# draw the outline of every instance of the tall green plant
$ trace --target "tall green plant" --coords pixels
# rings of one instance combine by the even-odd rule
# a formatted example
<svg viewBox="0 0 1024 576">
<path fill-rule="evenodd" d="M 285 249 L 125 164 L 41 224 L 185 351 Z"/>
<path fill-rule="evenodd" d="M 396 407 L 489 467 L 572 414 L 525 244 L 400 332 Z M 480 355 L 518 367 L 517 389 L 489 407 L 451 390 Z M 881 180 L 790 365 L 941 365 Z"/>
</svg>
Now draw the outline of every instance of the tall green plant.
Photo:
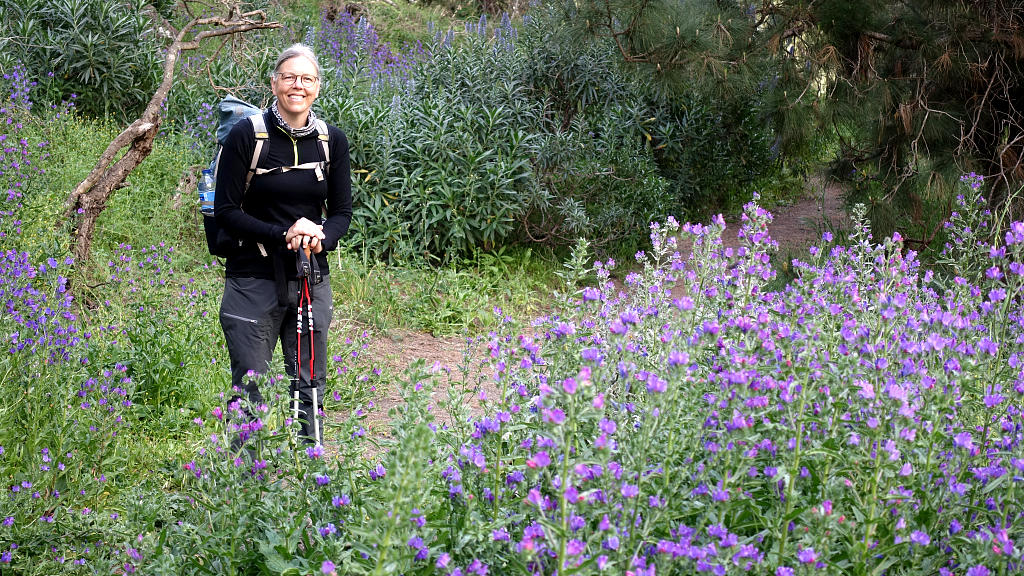
<svg viewBox="0 0 1024 576">
<path fill-rule="evenodd" d="M 354 240 L 367 246 L 374 252 L 398 259 L 449 260 L 452 256 L 470 255 L 475 247 L 494 247 L 511 237 L 524 206 L 524 193 L 531 184 L 531 134 L 522 128 L 526 117 L 519 84 L 508 76 L 509 68 L 480 57 L 491 50 L 484 44 L 477 51 L 442 48 L 431 60 L 414 67 L 411 91 L 378 91 L 362 101 L 353 102 L 350 97 L 359 87 L 348 85 L 320 99 L 322 110 L 349 132 L 357 198 Z M 507 82 L 494 82 L 498 74 Z"/>
</svg>

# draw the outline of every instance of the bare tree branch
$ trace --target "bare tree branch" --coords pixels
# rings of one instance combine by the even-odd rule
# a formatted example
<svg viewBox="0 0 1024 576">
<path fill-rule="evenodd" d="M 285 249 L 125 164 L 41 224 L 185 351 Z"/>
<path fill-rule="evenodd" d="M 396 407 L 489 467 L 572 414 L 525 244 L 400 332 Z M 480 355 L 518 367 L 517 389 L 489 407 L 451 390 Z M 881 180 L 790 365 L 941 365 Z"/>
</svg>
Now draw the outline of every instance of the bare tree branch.
<svg viewBox="0 0 1024 576">
<path fill-rule="evenodd" d="M 150 154 L 162 120 L 161 108 L 172 87 L 177 63 L 183 51 L 198 49 L 204 40 L 214 37 L 236 35 L 252 30 L 279 28 L 282 24 L 267 20 L 265 13 L 260 10 L 242 12 L 238 0 L 221 0 L 226 16 L 214 17 L 193 17 L 179 31 L 174 31 L 170 24 L 160 19 L 173 38 L 166 51 L 161 82 L 139 118 L 126 128 L 110 143 L 86 178 L 78 184 L 67 200 L 63 222 L 73 222 L 73 252 L 77 262 L 86 262 L 89 256 L 96 220 L 105 208 L 114 190 L 122 186 L 126 178 Z M 185 2 L 184 9 L 191 15 L 190 8 Z M 114 162 L 125 148 L 124 154 Z"/>
</svg>

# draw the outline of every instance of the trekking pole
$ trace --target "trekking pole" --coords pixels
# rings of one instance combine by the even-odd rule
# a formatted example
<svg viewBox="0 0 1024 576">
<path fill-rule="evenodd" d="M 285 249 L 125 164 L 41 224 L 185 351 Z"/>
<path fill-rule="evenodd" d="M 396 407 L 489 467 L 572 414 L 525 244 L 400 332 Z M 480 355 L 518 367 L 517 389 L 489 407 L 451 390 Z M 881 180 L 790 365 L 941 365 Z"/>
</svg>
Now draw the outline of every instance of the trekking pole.
<svg viewBox="0 0 1024 576">
<path fill-rule="evenodd" d="M 296 322 L 297 342 L 295 366 L 296 376 L 297 382 L 301 382 L 301 357 L 300 353 L 301 349 L 302 309 L 302 294 L 301 283 L 298 295 Z M 297 384 L 293 392 L 293 419 L 299 421 L 300 403 L 300 396 L 299 387 Z"/>
<path fill-rule="evenodd" d="M 318 391 L 315 384 L 315 356 L 314 325 L 311 289 L 309 279 L 311 272 L 310 260 L 311 252 L 308 247 L 304 247 L 303 252 L 305 259 L 301 263 L 302 274 L 298 285 L 297 326 L 297 340 L 296 373 L 301 384 L 301 370 L 300 366 L 301 354 L 302 306 L 305 301 L 307 321 L 310 333 L 309 342 L 309 384 L 311 389 L 313 418 L 312 420 L 315 445 L 321 445 L 319 420 L 318 415 Z M 296 419 L 298 412 L 298 388 L 295 392 L 296 410 Z"/>
<path fill-rule="evenodd" d="M 311 268 L 311 274 L 306 276 L 304 280 L 308 310 L 308 320 L 310 335 L 310 382 L 312 394 L 313 414 L 313 423 L 315 443 L 318 447 L 321 443 L 319 416 L 318 387 L 315 382 L 315 372 L 314 321 L 312 301 L 312 287 L 310 281 L 310 276 L 312 273 L 312 265 Z M 309 248 L 305 248 L 306 258 L 312 258 Z"/>
</svg>

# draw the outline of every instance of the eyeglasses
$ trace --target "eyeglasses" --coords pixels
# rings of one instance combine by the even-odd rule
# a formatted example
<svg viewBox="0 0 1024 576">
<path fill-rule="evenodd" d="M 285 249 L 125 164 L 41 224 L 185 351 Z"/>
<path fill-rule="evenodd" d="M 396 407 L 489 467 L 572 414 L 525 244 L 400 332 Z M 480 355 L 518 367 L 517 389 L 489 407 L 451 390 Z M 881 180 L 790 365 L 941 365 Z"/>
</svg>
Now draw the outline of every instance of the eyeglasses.
<svg viewBox="0 0 1024 576">
<path fill-rule="evenodd" d="M 292 86 L 301 80 L 302 86 L 311 86 L 317 84 L 320 80 L 318 76 L 306 75 L 282 74 L 275 74 L 276 78 L 287 86 Z"/>
</svg>

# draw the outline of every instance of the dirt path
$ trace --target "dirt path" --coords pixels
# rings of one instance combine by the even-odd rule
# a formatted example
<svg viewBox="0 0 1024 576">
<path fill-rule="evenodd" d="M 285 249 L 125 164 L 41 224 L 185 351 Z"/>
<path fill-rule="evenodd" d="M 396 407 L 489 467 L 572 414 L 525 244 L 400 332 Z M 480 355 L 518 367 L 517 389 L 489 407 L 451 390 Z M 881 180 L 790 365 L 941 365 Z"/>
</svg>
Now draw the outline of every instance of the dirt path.
<svg viewBox="0 0 1024 576">
<path fill-rule="evenodd" d="M 447 372 L 447 388 L 459 387 L 471 409 L 479 405 L 480 394 L 495 394 L 488 375 L 480 370 L 479 362 L 487 352 L 485 341 L 469 342 L 462 336 L 436 337 L 429 334 L 409 331 L 393 331 L 389 334 L 371 334 L 369 345 L 364 352 L 371 355 L 368 361 L 379 367 L 383 374 L 400 375 L 416 360 L 424 358 L 427 369 L 441 374 L 442 382 Z M 775 208 L 769 230 L 771 237 L 779 243 L 779 254 L 787 258 L 798 256 L 819 239 L 825 230 L 841 231 L 849 229 L 849 221 L 843 205 L 839 188 L 834 186 L 811 186 L 806 193 L 788 206 Z M 368 434 L 387 434 L 388 409 L 401 402 L 399 386 L 395 385 L 379 386 L 375 393 L 373 410 L 364 422 Z M 727 227 L 722 236 L 726 246 L 737 246 L 738 218 L 727 222 Z M 432 396 L 436 407 L 449 392 L 443 385 Z M 465 355 L 468 346 L 472 346 L 474 353 L 468 364 Z M 328 415 L 337 422 L 341 417 Z"/>
<path fill-rule="evenodd" d="M 450 392 L 459 395 L 471 412 L 479 412 L 482 399 L 496 394 L 497 390 L 482 363 L 487 353 L 486 338 L 470 340 L 461 336 L 437 337 L 427 333 L 404 330 L 393 330 L 386 334 L 373 334 L 363 352 L 365 356 L 361 362 L 372 367 L 383 376 L 375 385 L 370 406 L 364 407 L 366 415 L 362 422 L 367 434 L 379 437 L 388 435 L 389 410 L 402 402 L 400 379 L 404 377 L 407 369 L 420 359 L 424 360 L 423 368 L 435 376 L 436 387 L 431 394 L 431 411 L 435 414 L 438 423 L 449 423 L 451 418 L 442 408 Z M 329 422 L 340 423 L 346 415 L 328 413 Z M 329 440 L 325 445 L 328 453 L 332 452 Z M 339 327 L 342 332 L 349 328 Z"/>
<path fill-rule="evenodd" d="M 849 219 L 844 208 L 841 189 L 835 184 L 828 185 L 811 183 L 804 195 L 796 200 L 791 206 L 779 207 L 772 211 L 773 220 L 769 227 L 769 233 L 772 239 L 778 242 L 780 254 L 798 255 L 818 240 L 824 231 L 829 230 L 834 232 L 849 229 Z M 736 234 L 738 224 L 731 223 L 723 235 L 727 244 L 737 241 Z"/>
</svg>

